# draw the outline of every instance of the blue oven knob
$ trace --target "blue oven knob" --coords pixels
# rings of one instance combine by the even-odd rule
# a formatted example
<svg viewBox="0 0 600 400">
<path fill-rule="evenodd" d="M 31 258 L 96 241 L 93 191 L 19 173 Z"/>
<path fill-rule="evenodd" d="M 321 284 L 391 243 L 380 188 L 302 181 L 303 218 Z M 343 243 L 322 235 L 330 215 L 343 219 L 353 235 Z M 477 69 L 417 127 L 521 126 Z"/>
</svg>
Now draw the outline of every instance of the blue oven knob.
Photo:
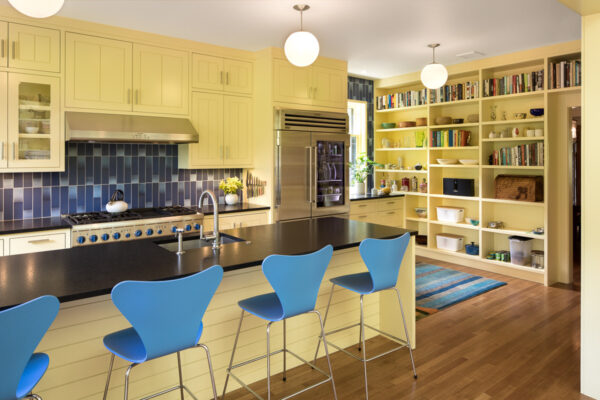
<svg viewBox="0 0 600 400">
<path fill-rule="evenodd" d="M 159 229 L 157 232 L 158 235 L 159 233 L 159 235 L 163 233 L 163 231 Z"/>
<path fill-rule="evenodd" d="M 97 242 L 98 238 L 98 236 L 96 235 L 91 235 L 90 238 L 89 238 L 92 243 L 93 243 Z"/>
<path fill-rule="evenodd" d="M 176 233 L 177 229 L 178 229 L 177 226 L 173 226 L 171 229 L 172 232 L 175 233 Z"/>
<path fill-rule="evenodd" d="M 136 230 L 134 234 L 136 238 L 137 237 L 140 237 L 142 235 L 142 231 L 140 230 Z"/>
<path fill-rule="evenodd" d="M 201 226 L 200 224 L 196 223 L 194 226 L 194 228 L 195 230 L 199 230 Z"/>
<path fill-rule="evenodd" d="M 113 234 L 113 238 L 116 240 L 120 239 L 121 236 L 120 233 L 116 232 Z"/>
<path fill-rule="evenodd" d="M 147 229 L 146 233 L 149 237 L 150 236 L 155 232 L 151 229 Z"/>
<path fill-rule="evenodd" d="M 80 244 L 83 244 L 85 242 L 85 238 L 84 236 L 80 236 L 77 238 L 77 242 Z"/>
<path fill-rule="evenodd" d="M 189 223 L 188 225 L 185 226 L 185 230 L 187 231 L 191 231 L 192 227 Z"/>
<path fill-rule="evenodd" d="M 103 241 L 107 241 L 109 239 L 109 235 L 105 233 L 105 235 L 104 233 L 101 237 Z"/>
<path fill-rule="evenodd" d="M 130 233 L 126 233 L 125 236 L 126 238 L 130 238 L 131 234 L 130 236 Z"/>
</svg>

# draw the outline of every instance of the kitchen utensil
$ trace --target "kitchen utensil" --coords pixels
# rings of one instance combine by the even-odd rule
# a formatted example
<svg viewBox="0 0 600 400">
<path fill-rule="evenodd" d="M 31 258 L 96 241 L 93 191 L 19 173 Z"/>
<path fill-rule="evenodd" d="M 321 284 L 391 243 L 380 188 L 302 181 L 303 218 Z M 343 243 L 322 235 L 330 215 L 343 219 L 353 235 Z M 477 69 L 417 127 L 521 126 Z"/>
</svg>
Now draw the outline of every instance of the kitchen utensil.
<svg viewBox="0 0 600 400">
<path fill-rule="evenodd" d="M 475 255 L 475 256 L 479 255 L 479 245 L 478 245 L 473 242 L 470 243 L 472 244 L 467 244 L 465 247 L 466 253 L 470 255 Z"/>
<path fill-rule="evenodd" d="M 394 122 L 384 122 L 380 124 L 383 129 L 392 129 L 396 127 L 396 123 Z"/>
<path fill-rule="evenodd" d="M 416 126 L 416 122 L 414 121 L 400 121 L 399 120 L 398 125 L 399 128 L 414 127 Z"/>
<path fill-rule="evenodd" d="M 504 225 L 503 226 L 503 222 L 499 221 L 491 221 L 489 222 L 488 223 L 488 228 L 493 229 L 502 229 Z"/>
<path fill-rule="evenodd" d="M 390 140 L 386 138 L 382 138 L 382 147 L 385 148 L 389 148 L 390 146 Z"/>
<path fill-rule="evenodd" d="M 423 118 L 416 118 L 416 126 L 426 126 L 427 124 L 427 118 L 425 117 Z"/>
<path fill-rule="evenodd" d="M 38 133 L 39 129 L 39 127 L 37 126 L 27 126 L 26 125 L 25 130 L 28 134 L 34 134 Z"/>
<path fill-rule="evenodd" d="M 534 268 L 539 269 L 543 269 L 544 267 L 544 252 L 542 251 L 536 250 L 532 250 L 531 253 L 531 266 Z"/>
<path fill-rule="evenodd" d="M 477 220 L 470 218 L 465 218 L 465 221 L 466 219 L 467 223 L 469 223 L 474 226 L 478 226 L 479 224 L 479 220 Z"/>
<path fill-rule="evenodd" d="M 417 163 L 414 167 L 415 170 L 422 170 L 423 167 L 422 166 L 420 163 Z"/>
<path fill-rule="evenodd" d="M 427 208 L 418 207 L 414 209 L 415 211 L 415 212 L 419 218 L 426 218 L 427 216 Z"/>
<path fill-rule="evenodd" d="M 451 165 L 459 163 L 457 159 L 445 159 L 439 158 L 441 159 L 437 159 L 438 164 L 445 165 Z"/>
<path fill-rule="evenodd" d="M 460 159 L 459 162 L 464 165 L 478 165 L 478 160 L 474 159 Z"/>
<path fill-rule="evenodd" d="M 452 122 L 452 118 L 448 116 L 440 116 L 435 118 L 435 124 L 438 125 L 444 125 L 449 124 Z"/>
<path fill-rule="evenodd" d="M 526 113 L 515 113 L 513 114 L 514 118 L 515 119 L 525 119 L 527 115 Z"/>
<path fill-rule="evenodd" d="M 126 211 L 128 208 L 128 204 L 124 200 L 124 194 L 122 190 L 116 190 L 112 195 L 109 202 L 106 205 L 106 211 L 110 213 L 118 213 Z"/>
<path fill-rule="evenodd" d="M 453 119 L 452 122 L 454 124 L 461 124 L 465 121 L 464 120 L 463 118 L 456 118 L 458 119 Z"/>
<path fill-rule="evenodd" d="M 544 115 L 544 108 L 533 108 L 531 109 L 530 110 L 530 114 L 535 117 L 540 117 Z"/>
<path fill-rule="evenodd" d="M 427 239 L 428 239 L 427 235 L 417 235 L 416 238 L 416 243 L 420 245 L 426 246 L 428 241 Z"/>
</svg>

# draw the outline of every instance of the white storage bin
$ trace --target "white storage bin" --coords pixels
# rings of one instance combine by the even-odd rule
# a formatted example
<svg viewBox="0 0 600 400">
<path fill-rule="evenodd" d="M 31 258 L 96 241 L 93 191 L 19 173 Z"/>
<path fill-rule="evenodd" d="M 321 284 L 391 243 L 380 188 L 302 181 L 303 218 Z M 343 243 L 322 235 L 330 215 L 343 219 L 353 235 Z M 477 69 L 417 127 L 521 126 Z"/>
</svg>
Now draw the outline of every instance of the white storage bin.
<svg viewBox="0 0 600 400">
<path fill-rule="evenodd" d="M 449 234 L 445 233 L 443 234 L 437 234 L 436 236 L 437 248 L 439 249 L 457 252 L 463 250 L 464 246 L 464 237 L 459 235 Z"/>
<path fill-rule="evenodd" d="M 531 256 L 533 240 L 532 238 L 516 236 L 509 236 L 509 240 L 511 260 L 513 264 L 525 266 L 531 264 Z"/>
<path fill-rule="evenodd" d="M 443 222 L 458 223 L 464 221 L 464 208 L 450 207 L 436 207 L 437 211 L 437 217 L 438 221 Z"/>
</svg>

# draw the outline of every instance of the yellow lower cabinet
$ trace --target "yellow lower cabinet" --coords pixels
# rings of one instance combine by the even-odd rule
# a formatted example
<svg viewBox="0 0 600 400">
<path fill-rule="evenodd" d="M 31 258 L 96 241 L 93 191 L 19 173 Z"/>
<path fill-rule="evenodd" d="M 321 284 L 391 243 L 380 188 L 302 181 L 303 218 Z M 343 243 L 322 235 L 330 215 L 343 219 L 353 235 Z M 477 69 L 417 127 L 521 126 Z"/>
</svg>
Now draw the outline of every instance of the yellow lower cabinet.
<svg viewBox="0 0 600 400">
<path fill-rule="evenodd" d="M 250 211 L 246 212 L 233 213 L 221 214 L 219 217 L 219 231 L 230 229 L 268 224 L 268 212 L 266 209 L 265 211 L 255 212 Z M 214 220 L 212 215 L 205 215 L 203 224 L 204 226 L 204 232 L 209 232 L 213 231 L 213 224 Z"/>
<path fill-rule="evenodd" d="M 61 230 L 57 230 L 34 232 L 23 234 L 8 235 L 3 238 L 6 248 L 4 253 L 8 255 L 13 255 L 55 250 L 70 248 L 70 229 L 63 229 Z"/>
<path fill-rule="evenodd" d="M 351 202 L 351 206 L 350 219 L 364 222 L 397 227 L 404 227 L 404 200 L 403 196 L 398 198 L 387 198 L 371 200 L 357 201 Z"/>
</svg>

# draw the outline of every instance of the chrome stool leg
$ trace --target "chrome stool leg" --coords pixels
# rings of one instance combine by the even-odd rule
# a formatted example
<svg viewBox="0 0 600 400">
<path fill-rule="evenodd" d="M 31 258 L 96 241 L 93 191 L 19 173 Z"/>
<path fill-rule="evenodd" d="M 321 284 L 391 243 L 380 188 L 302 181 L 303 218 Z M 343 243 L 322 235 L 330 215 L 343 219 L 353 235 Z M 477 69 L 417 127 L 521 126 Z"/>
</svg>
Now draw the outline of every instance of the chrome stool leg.
<svg viewBox="0 0 600 400">
<path fill-rule="evenodd" d="M 109 369 L 106 383 L 103 398 L 103 400 L 106 400 L 110 382 L 111 375 L 114 363 L 115 356 L 112 352 L 111 355 L 111 357 L 109 365 Z"/>
<path fill-rule="evenodd" d="M 394 288 L 395 292 L 396 292 L 400 307 L 403 324 L 405 334 L 410 356 L 413 372 L 414 377 L 416 380 L 417 376 L 413 355 L 412 350 L 412 348 L 406 325 L 404 313 L 402 304 L 400 294 L 397 288 L 395 286 Z"/>
<path fill-rule="evenodd" d="M 238 328 L 234 342 L 234 344 L 230 361 L 229 366 L 226 371 L 227 373 L 223 390 L 223 393 L 220 400 L 224 400 L 228 383 L 229 378 L 233 363 L 235 353 L 240 333 L 245 311 L 242 309 L 240 320 L 238 326 Z"/>
<path fill-rule="evenodd" d="M 368 388 L 367 367 L 366 348 L 365 343 L 364 320 L 363 299 L 363 295 L 360 295 L 360 335 L 362 339 L 362 358 L 364 370 L 365 388 L 366 400 L 368 400 Z"/>
<path fill-rule="evenodd" d="M 318 317 L 320 323 L 321 331 L 321 335 L 323 339 L 323 343 L 327 361 L 328 362 L 329 372 L 332 384 L 333 393 L 334 395 L 334 399 L 337 400 L 337 394 L 334 380 L 333 375 L 331 362 L 328 350 L 327 343 L 325 335 L 324 326 L 324 322 L 319 311 L 315 310 L 316 311 L 313 311 Z"/>
<path fill-rule="evenodd" d="M 267 379 L 268 393 L 267 400 L 271 400 L 271 396 L 270 377 L 271 377 L 270 370 L 270 354 L 271 356 L 270 347 L 270 330 L 272 322 L 268 322 L 266 330 L 267 336 Z"/>
<path fill-rule="evenodd" d="M 325 315 L 323 319 L 323 327 L 325 326 L 327 319 L 333 294 L 334 292 L 335 284 L 332 283 L 332 285 L 328 302 L 326 309 Z M 318 344 L 316 350 L 314 358 L 313 363 L 316 363 L 316 361 L 318 354 L 319 349 L 323 335 L 322 334 L 319 338 Z"/>
<path fill-rule="evenodd" d="M 287 356 L 286 345 L 286 319 L 284 319 L 283 322 L 283 381 L 286 381 L 286 360 Z"/>
<path fill-rule="evenodd" d="M 30 394 L 26 397 L 29 398 L 37 400 L 42 400 L 42 399 L 39 395 L 31 393 L 32 394 Z"/>
<path fill-rule="evenodd" d="M 180 394 L 181 400 L 184 400 L 184 392 L 182 374 L 181 359 L 180 352 L 177 352 L 178 370 L 179 376 L 180 390 Z"/>
<path fill-rule="evenodd" d="M 128 394 L 129 378 L 131 370 L 138 364 L 136 364 L 134 363 L 129 366 L 125 374 L 124 396 L 124 400 L 128 400 Z"/>
<path fill-rule="evenodd" d="M 209 350 L 207 346 L 203 344 L 199 344 L 197 345 L 205 350 L 210 374 L 214 400 L 217 400 L 218 398 L 216 386 L 212 364 Z"/>
</svg>

